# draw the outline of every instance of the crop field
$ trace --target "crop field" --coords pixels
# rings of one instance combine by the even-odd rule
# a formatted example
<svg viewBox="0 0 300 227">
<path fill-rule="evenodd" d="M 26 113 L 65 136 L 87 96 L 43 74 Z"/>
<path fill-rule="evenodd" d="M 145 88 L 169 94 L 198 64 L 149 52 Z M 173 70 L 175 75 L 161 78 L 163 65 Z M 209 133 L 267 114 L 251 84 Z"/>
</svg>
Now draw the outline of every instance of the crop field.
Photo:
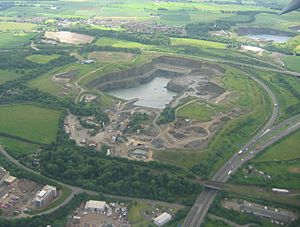
<svg viewBox="0 0 300 227">
<path fill-rule="evenodd" d="M 134 59 L 134 55 L 130 53 L 115 52 L 99 51 L 95 51 L 97 52 L 93 52 L 89 53 L 88 58 L 90 59 L 94 59 L 103 62 L 115 63 L 122 62 L 129 62 Z"/>
<path fill-rule="evenodd" d="M 177 116 L 183 118 L 196 120 L 205 122 L 206 121 L 210 121 L 215 114 L 223 108 L 220 108 L 220 107 L 206 103 L 204 103 L 194 102 L 179 108 L 177 111 Z"/>
<path fill-rule="evenodd" d="M 283 58 L 285 64 L 288 69 L 298 72 L 300 72 L 300 56 L 285 56 L 284 59 Z"/>
<path fill-rule="evenodd" d="M 60 55 L 56 54 L 48 55 L 36 54 L 32 54 L 34 55 L 27 56 L 26 59 L 33 62 L 41 64 L 46 64 L 53 60 L 54 60 L 60 57 Z"/>
<path fill-rule="evenodd" d="M 270 101 L 265 92 L 253 81 L 240 74 L 237 70 L 228 69 L 225 76 L 222 79 L 225 87 L 234 94 L 234 98 L 226 107 L 238 106 L 244 110 L 245 114 L 226 122 L 221 130 L 216 135 L 209 144 L 207 149 L 199 151 L 174 151 L 170 150 L 166 151 L 158 151 L 154 152 L 154 158 L 164 162 L 168 162 L 188 169 L 195 168 L 200 164 L 205 169 L 211 168 L 206 173 L 212 175 L 217 168 L 221 166 L 226 159 L 240 148 L 255 132 L 266 120 L 270 107 Z M 214 159 L 213 157 L 218 157 L 215 152 L 220 152 L 221 158 Z"/>
<path fill-rule="evenodd" d="M 10 80 L 13 80 L 19 78 L 21 75 L 15 72 L 10 71 L 6 70 L 4 70 L 0 69 L 0 84 L 2 84 Z"/>
<path fill-rule="evenodd" d="M 207 41 L 203 40 L 199 40 L 186 38 L 172 38 L 171 41 L 173 46 L 194 46 L 200 48 L 208 48 L 225 49 L 226 47 L 226 45 L 222 43 Z"/>
<path fill-rule="evenodd" d="M 20 33 L 22 34 L 7 32 L 0 32 L 0 49 L 15 48 L 21 47 L 26 45 L 30 43 L 31 34 L 30 36 L 30 34 Z"/>
<path fill-rule="evenodd" d="M 66 31 L 60 31 L 56 32 L 46 32 L 45 34 L 45 38 L 52 40 L 58 41 L 62 43 L 73 44 L 77 45 L 80 44 L 86 44 L 91 43 L 94 39 L 94 37 L 92 36 L 82 34 L 74 33 Z"/>
<path fill-rule="evenodd" d="M 37 27 L 37 25 L 36 24 L 28 23 L 12 22 L 1 22 L 0 20 L 0 31 L 15 31 L 19 30 L 20 31 L 24 31 L 28 32 L 33 30 L 33 29 Z"/>
<path fill-rule="evenodd" d="M 48 144 L 52 142 L 56 139 L 56 135 L 58 128 L 58 123 L 60 112 L 56 110 L 48 109 L 35 106 L 31 105 L 6 105 L 0 107 L 0 133 L 4 133 L 9 135 L 18 137 L 26 139 L 35 142 Z"/>
<path fill-rule="evenodd" d="M 111 38 L 107 38 L 103 37 L 104 38 L 100 38 L 94 43 L 98 46 L 110 46 L 114 47 L 131 48 L 149 49 L 151 49 L 154 47 L 151 45 L 147 45 L 136 42 L 134 42 L 123 40 Z"/>
</svg>

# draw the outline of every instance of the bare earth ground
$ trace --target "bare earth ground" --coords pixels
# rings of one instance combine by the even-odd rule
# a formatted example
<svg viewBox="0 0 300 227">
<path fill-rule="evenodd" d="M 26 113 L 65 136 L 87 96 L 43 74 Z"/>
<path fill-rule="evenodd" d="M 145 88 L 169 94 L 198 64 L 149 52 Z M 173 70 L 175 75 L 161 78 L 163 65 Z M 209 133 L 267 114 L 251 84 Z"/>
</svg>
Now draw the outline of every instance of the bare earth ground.
<svg viewBox="0 0 300 227">
<path fill-rule="evenodd" d="M 94 39 L 94 37 L 92 36 L 75 33 L 70 32 L 66 31 L 61 31 L 57 32 L 46 32 L 45 35 L 46 38 L 52 40 L 58 41 L 63 43 L 74 44 L 79 45 L 77 44 L 82 44 L 91 43 Z"/>
</svg>

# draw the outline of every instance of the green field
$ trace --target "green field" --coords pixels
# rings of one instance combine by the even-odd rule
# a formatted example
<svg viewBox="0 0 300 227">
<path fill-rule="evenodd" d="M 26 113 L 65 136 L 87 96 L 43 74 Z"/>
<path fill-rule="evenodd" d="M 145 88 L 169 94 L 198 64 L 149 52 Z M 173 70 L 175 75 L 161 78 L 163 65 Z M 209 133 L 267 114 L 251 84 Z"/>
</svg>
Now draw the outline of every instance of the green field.
<svg viewBox="0 0 300 227">
<path fill-rule="evenodd" d="M 271 89 L 275 95 L 278 101 L 279 105 L 279 116 L 278 121 L 281 121 L 298 113 L 297 108 L 300 102 L 299 98 L 300 94 L 300 82 L 299 78 L 286 75 L 283 76 L 282 74 L 263 71 L 252 70 L 252 72 L 258 76 L 265 81 L 265 82 Z M 295 108 L 295 111 L 291 111 L 291 108 Z"/>
<path fill-rule="evenodd" d="M 212 120 L 212 117 L 218 113 L 223 108 L 218 107 L 218 106 L 206 103 L 193 102 L 191 103 L 182 107 L 179 107 L 177 111 L 177 117 L 196 120 L 206 122 L 204 121 L 208 121 Z"/>
<path fill-rule="evenodd" d="M 37 63 L 42 64 L 46 64 L 53 60 L 57 59 L 61 56 L 57 54 L 48 55 L 36 54 L 32 54 L 34 55 L 30 55 L 26 57 L 27 60 Z"/>
<path fill-rule="evenodd" d="M 13 80 L 19 78 L 21 75 L 15 72 L 4 70 L 0 69 L 0 84 L 2 84 L 10 80 Z"/>
<path fill-rule="evenodd" d="M 58 123 L 60 112 L 56 110 L 48 109 L 35 106 L 31 105 L 5 105 L 0 107 L 0 133 L 3 133 L 22 138 L 35 142 L 48 144 L 55 141 L 58 128 Z"/>
<path fill-rule="evenodd" d="M 53 76 L 57 75 L 58 74 L 69 72 L 74 70 L 78 71 L 77 75 L 73 78 L 71 78 L 71 82 L 72 82 L 80 77 L 94 70 L 98 67 L 101 67 L 98 65 L 93 64 L 91 65 L 84 65 L 76 63 L 54 69 L 48 73 L 42 75 L 33 80 L 29 81 L 29 86 L 32 87 L 37 88 L 42 91 L 47 92 L 53 95 L 62 97 L 64 96 L 68 97 L 72 97 L 76 95 L 78 91 L 73 87 L 69 87 L 66 91 L 62 85 L 53 81 Z"/>
<path fill-rule="evenodd" d="M 103 37 L 104 38 L 100 38 L 94 43 L 98 46 L 110 46 L 114 47 L 129 48 L 135 48 L 146 49 L 150 49 L 154 48 L 150 45 L 147 45 L 136 42 L 134 42 L 123 40 L 111 38 L 107 38 Z"/>
<path fill-rule="evenodd" d="M 21 33 L 22 34 L 4 32 L 0 33 L 0 49 L 16 48 L 24 46 L 30 43 L 30 38 L 33 37 L 29 34 Z"/>
<path fill-rule="evenodd" d="M 186 38 L 172 38 L 171 41 L 173 46 L 194 46 L 200 48 L 208 48 L 225 49 L 226 47 L 226 45 L 222 43 L 214 42 L 203 40 L 192 39 Z"/>
<path fill-rule="evenodd" d="M 267 149 L 262 153 L 254 158 L 249 165 L 251 165 L 253 169 L 264 172 L 264 176 L 254 171 L 250 173 L 240 172 L 233 177 L 232 181 L 238 183 L 254 185 L 259 185 L 267 187 L 276 187 L 292 189 L 300 189 L 300 160 L 299 162 L 300 156 L 299 142 L 300 136 L 300 132 L 299 130 L 288 136 L 284 138 L 277 143 Z M 265 176 L 269 175 L 270 179 Z M 247 178 L 244 177 L 247 175 Z"/>
<path fill-rule="evenodd" d="M 298 131 L 285 138 L 280 141 L 275 145 L 267 149 L 266 150 L 263 154 L 258 156 L 258 157 L 254 160 L 258 162 L 273 161 L 288 160 L 299 159 L 300 157 L 300 149 L 299 145 L 300 137 L 300 132 L 298 129 Z"/>
<path fill-rule="evenodd" d="M 35 153 L 38 147 L 36 145 L 24 142 L 19 141 L 14 139 L 9 138 L 0 136 L 0 145 L 1 145 L 14 157 L 18 159 L 19 159 L 25 156 L 30 155 Z"/>
<path fill-rule="evenodd" d="M 285 56 L 283 60 L 287 68 L 294 71 L 299 72 L 300 72 L 300 56 Z"/>
<path fill-rule="evenodd" d="M 0 20 L 0 31 L 9 31 L 14 30 L 14 31 L 18 30 L 25 31 L 32 31 L 35 27 L 36 29 L 37 25 L 30 23 L 11 22 L 1 22 Z"/>
</svg>

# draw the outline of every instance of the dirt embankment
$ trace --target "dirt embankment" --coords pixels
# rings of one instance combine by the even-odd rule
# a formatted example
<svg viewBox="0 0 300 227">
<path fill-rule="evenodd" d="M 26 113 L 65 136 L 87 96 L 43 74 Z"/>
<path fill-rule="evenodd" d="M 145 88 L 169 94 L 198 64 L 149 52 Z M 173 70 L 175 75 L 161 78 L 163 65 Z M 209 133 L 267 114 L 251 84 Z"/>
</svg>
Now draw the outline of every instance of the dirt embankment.
<svg viewBox="0 0 300 227">
<path fill-rule="evenodd" d="M 247 35 L 255 35 L 264 34 L 273 35 L 286 36 L 290 36 L 292 37 L 296 35 L 296 34 L 292 32 L 282 31 L 274 29 L 269 28 L 253 27 L 240 27 L 234 30 L 238 35 L 242 36 Z"/>
</svg>

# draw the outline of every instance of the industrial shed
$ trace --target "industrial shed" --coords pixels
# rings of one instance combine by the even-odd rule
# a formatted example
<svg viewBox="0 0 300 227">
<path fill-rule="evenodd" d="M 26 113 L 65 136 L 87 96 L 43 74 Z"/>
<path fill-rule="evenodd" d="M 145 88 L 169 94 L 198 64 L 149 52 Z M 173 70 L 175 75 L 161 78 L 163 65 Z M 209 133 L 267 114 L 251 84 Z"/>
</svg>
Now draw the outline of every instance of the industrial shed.
<svg viewBox="0 0 300 227">
<path fill-rule="evenodd" d="M 172 219 L 172 216 L 169 214 L 165 212 L 164 213 L 160 215 L 154 219 L 154 224 L 158 226 L 162 226 L 168 222 Z"/>
</svg>

